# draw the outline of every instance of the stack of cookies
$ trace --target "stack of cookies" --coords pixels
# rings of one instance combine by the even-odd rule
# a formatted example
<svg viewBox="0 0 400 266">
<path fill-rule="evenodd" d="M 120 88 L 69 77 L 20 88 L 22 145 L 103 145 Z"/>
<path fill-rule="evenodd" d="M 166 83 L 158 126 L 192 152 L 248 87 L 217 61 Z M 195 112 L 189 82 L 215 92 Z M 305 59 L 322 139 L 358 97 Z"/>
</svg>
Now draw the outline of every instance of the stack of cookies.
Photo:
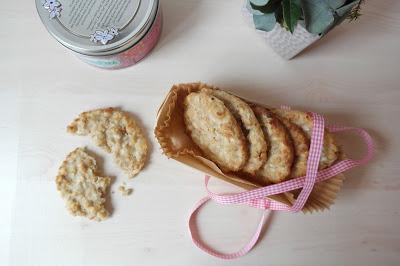
<svg viewBox="0 0 400 266">
<path fill-rule="evenodd" d="M 166 96 L 158 111 L 156 127 L 154 132 L 163 152 L 166 156 L 209 175 L 249 190 L 272 184 L 279 183 L 296 177 L 305 176 L 309 152 L 311 135 L 313 126 L 313 119 L 310 113 L 294 110 L 267 107 L 261 104 L 253 103 L 230 93 L 202 83 L 188 83 L 174 85 Z M 339 174 L 315 185 L 303 209 L 304 213 L 328 209 L 333 204 L 345 178 L 343 174 Z M 319 165 L 319 169 L 324 169 L 345 158 L 329 131 L 325 130 L 324 141 Z M 291 206 L 296 199 L 299 191 L 289 191 L 268 197 Z"/>
<path fill-rule="evenodd" d="M 186 133 L 201 151 L 203 156 L 217 165 L 223 173 L 232 173 L 246 178 L 261 185 L 266 185 L 305 175 L 311 135 L 313 124 L 312 116 L 308 113 L 300 111 L 284 109 L 268 108 L 248 102 L 225 91 L 200 84 L 199 88 L 187 94 L 183 100 L 183 117 Z M 339 149 L 330 133 L 325 130 L 323 149 L 319 165 L 321 170 L 330 166 L 339 158 Z"/>
</svg>

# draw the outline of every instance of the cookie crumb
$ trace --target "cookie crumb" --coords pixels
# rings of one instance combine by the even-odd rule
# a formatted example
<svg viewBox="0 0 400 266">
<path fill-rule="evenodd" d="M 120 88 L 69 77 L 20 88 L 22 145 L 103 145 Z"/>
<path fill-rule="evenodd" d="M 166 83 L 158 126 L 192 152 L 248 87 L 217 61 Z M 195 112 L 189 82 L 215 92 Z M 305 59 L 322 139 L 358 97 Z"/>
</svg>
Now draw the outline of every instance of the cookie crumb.
<svg viewBox="0 0 400 266">
<path fill-rule="evenodd" d="M 132 188 L 128 188 L 125 186 L 127 186 L 125 182 L 120 186 L 119 185 L 119 190 L 123 196 L 130 196 L 132 194 L 133 190 Z"/>
</svg>

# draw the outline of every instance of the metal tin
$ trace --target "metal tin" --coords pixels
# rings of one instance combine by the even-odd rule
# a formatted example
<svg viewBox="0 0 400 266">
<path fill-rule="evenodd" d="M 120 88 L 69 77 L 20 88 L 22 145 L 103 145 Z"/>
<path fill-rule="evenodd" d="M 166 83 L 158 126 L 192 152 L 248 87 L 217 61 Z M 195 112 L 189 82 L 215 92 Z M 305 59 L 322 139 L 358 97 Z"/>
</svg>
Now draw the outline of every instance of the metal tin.
<svg viewBox="0 0 400 266">
<path fill-rule="evenodd" d="M 162 19 L 159 4 L 159 0 L 36 0 L 36 6 L 40 17 L 43 23 L 52 36 L 57 39 L 60 43 L 69 49 L 77 53 L 78 57 L 90 64 L 100 67 L 113 69 L 125 67 L 134 64 L 145 56 L 154 47 L 158 40 L 161 30 Z"/>
</svg>

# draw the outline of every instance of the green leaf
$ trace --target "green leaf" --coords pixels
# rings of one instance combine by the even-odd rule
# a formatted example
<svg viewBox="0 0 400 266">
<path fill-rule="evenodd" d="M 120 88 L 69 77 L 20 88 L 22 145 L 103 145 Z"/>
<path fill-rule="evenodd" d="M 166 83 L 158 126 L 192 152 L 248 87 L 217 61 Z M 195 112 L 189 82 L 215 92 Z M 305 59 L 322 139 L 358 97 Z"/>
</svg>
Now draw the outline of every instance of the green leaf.
<svg viewBox="0 0 400 266">
<path fill-rule="evenodd" d="M 282 3 L 283 12 L 283 16 L 285 21 L 285 23 L 290 32 L 293 33 L 301 14 L 301 9 L 299 5 L 299 1 L 293 0 L 283 0 Z"/>
<path fill-rule="evenodd" d="M 265 14 L 266 13 L 270 13 L 275 12 L 277 8 L 281 6 L 281 0 L 271 0 L 264 6 L 257 6 L 252 4 L 250 0 L 250 5 L 252 8 L 253 9 Z"/>
<path fill-rule="evenodd" d="M 320 34 L 324 32 L 333 24 L 334 20 L 334 12 L 328 2 L 335 2 L 335 0 L 302 0 L 302 6 L 307 30 L 311 33 L 316 34 Z"/>
<path fill-rule="evenodd" d="M 275 10 L 274 14 L 275 12 L 275 16 L 278 23 L 281 23 L 279 24 L 283 27 L 285 27 L 284 23 L 283 14 L 282 6 L 281 5 Z"/>
<path fill-rule="evenodd" d="M 250 0 L 247 0 L 246 7 L 250 13 L 257 15 L 261 15 L 264 13 L 262 12 L 257 9 L 253 8 L 253 7 L 250 2 Z"/>
<path fill-rule="evenodd" d="M 268 0 L 250 0 L 251 3 L 257 6 L 264 6 L 270 1 Z"/>
<path fill-rule="evenodd" d="M 253 19 L 256 29 L 266 31 L 271 31 L 274 27 L 276 23 L 275 13 L 270 13 L 269 14 L 257 15 L 253 15 Z"/>
</svg>

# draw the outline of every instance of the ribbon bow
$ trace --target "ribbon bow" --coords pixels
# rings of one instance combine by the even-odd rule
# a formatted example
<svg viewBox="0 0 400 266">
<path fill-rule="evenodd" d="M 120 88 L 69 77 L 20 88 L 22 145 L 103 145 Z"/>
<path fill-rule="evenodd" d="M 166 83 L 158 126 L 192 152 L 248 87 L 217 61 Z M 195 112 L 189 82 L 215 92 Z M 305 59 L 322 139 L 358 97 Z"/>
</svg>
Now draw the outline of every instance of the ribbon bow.
<svg viewBox="0 0 400 266">
<path fill-rule="evenodd" d="M 313 127 L 311 137 L 310 149 L 307 164 L 306 176 L 300 177 L 283 182 L 248 191 L 237 193 L 216 194 L 210 191 L 207 187 L 210 177 L 205 175 L 205 185 L 208 195 L 199 201 L 195 206 L 189 218 L 189 230 L 193 241 L 195 245 L 207 253 L 213 256 L 224 259 L 232 259 L 240 257 L 248 253 L 254 246 L 259 238 L 267 216 L 267 212 L 264 213 L 255 233 L 249 242 L 243 248 L 236 252 L 228 254 L 221 253 L 209 247 L 205 244 L 193 233 L 195 226 L 194 220 L 196 212 L 208 201 L 212 200 L 222 205 L 243 204 L 256 208 L 273 211 L 281 211 L 298 212 L 302 210 L 316 182 L 321 182 L 357 166 L 364 165 L 373 158 L 374 145 L 371 136 L 364 130 L 359 128 L 336 126 L 326 126 L 330 133 L 345 131 L 352 131 L 361 137 L 367 147 L 366 155 L 361 159 L 357 160 L 347 159 L 339 161 L 330 167 L 320 171 L 318 169 L 323 144 L 325 124 L 323 117 L 313 112 Z M 282 203 L 265 197 L 294 190 L 299 188 L 303 188 L 292 207 Z"/>
</svg>

